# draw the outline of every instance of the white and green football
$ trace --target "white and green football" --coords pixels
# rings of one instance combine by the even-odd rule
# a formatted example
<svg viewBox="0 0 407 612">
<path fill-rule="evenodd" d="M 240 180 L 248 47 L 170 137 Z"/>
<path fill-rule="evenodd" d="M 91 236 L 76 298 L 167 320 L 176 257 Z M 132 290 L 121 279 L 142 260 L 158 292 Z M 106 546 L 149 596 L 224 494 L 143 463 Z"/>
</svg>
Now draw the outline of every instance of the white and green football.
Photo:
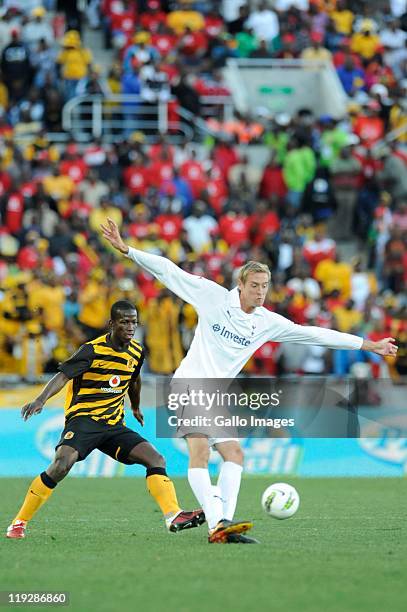
<svg viewBox="0 0 407 612">
<path fill-rule="evenodd" d="M 293 486 L 285 483 L 274 483 L 265 490 L 262 496 L 261 503 L 264 510 L 268 515 L 278 519 L 287 519 L 294 515 L 298 509 L 300 501 L 299 494 Z"/>
</svg>

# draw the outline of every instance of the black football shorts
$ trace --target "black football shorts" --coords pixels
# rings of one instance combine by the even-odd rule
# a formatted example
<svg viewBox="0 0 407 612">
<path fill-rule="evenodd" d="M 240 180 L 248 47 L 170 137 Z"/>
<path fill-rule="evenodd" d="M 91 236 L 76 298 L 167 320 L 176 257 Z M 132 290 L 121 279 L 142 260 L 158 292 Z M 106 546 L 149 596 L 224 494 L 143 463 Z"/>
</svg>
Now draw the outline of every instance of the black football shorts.
<svg viewBox="0 0 407 612">
<path fill-rule="evenodd" d="M 56 448 L 65 445 L 70 446 L 79 452 L 79 461 L 84 460 L 93 450 L 97 449 L 124 464 L 132 464 L 133 462 L 128 460 L 129 453 L 133 448 L 141 442 L 147 441 L 142 436 L 125 426 L 122 422 L 115 425 L 109 425 L 103 422 L 96 421 L 86 415 L 72 418 L 66 425 Z"/>
</svg>

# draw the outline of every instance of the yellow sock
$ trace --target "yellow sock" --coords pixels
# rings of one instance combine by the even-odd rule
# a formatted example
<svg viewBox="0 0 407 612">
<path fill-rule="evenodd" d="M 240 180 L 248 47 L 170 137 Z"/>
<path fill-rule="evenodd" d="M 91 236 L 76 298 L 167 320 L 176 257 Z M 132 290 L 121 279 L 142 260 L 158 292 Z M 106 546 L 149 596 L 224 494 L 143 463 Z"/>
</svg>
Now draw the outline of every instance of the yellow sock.
<svg viewBox="0 0 407 612">
<path fill-rule="evenodd" d="M 158 474 L 153 474 L 151 475 L 147 475 L 146 481 L 148 490 L 159 506 L 165 518 L 168 518 L 181 510 L 179 506 L 174 485 L 170 478 L 166 475 Z"/>
<path fill-rule="evenodd" d="M 35 478 L 29 487 L 23 503 L 13 522 L 13 524 L 17 521 L 24 521 L 26 522 L 32 519 L 34 515 L 39 509 L 48 499 L 51 495 L 54 489 L 43 483 L 42 475 Z M 44 472 L 45 476 L 45 480 L 49 479 L 49 484 L 53 483 L 52 479 Z"/>
</svg>

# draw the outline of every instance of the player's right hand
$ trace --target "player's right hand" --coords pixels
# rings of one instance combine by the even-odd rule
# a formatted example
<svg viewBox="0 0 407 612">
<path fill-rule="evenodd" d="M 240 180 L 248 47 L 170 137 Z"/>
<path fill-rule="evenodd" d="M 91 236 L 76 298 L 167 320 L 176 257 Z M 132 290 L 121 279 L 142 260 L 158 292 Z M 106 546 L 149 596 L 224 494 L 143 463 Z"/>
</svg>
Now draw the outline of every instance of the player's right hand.
<svg viewBox="0 0 407 612">
<path fill-rule="evenodd" d="M 38 414 L 42 411 L 43 407 L 43 403 L 38 400 L 35 400 L 31 402 L 24 405 L 21 410 L 21 415 L 24 421 L 26 421 L 32 416 Z"/>
<path fill-rule="evenodd" d="M 100 227 L 101 227 L 102 235 L 109 241 L 112 246 L 118 250 L 123 253 L 128 253 L 128 248 L 122 239 L 120 233 L 118 225 L 111 218 L 107 218 L 107 224 L 105 225 L 101 224 Z"/>
</svg>

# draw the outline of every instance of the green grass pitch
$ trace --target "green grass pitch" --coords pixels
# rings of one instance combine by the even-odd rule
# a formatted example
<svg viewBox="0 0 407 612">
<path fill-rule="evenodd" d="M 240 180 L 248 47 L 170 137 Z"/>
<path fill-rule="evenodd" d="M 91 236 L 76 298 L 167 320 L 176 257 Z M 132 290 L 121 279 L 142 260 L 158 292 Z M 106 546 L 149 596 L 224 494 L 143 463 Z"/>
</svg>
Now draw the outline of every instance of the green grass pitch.
<svg viewBox="0 0 407 612">
<path fill-rule="evenodd" d="M 406 516 L 407 481 L 403 479 L 308 479 L 282 478 L 297 487 L 301 497 L 301 506 L 296 516 L 286 521 L 278 521 L 265 516 L 260 506 L 260 496 L 267 485 L 278 480 L 274 477 L 246 477 L 243 481 L 237 517 L 255 519 L 254 535 L 261 540 L 261 546 L 207 545 L 205 527 L 176 534 L 166 533 L 159 513 L 146 491 L 143 479 L 70 479 L 59 485 L 52 498 L 32 522 L 25 540 L 9 541 L 4 538 L 0 547 L 0 590 L 68 591 L 71 595 L 69 609 L 75 612 L 105 611 L 180 612 L 266 610 L 290 612 L 404 611 L 407 561 Z M 20 503 L 29 483 L 28 479 L 0 479 L 1 529 L 5 529 Z M 178 479 L 176 485 L 182 505 L 186 508 L 197 506 L 185 479 Z"/>
</svg>

